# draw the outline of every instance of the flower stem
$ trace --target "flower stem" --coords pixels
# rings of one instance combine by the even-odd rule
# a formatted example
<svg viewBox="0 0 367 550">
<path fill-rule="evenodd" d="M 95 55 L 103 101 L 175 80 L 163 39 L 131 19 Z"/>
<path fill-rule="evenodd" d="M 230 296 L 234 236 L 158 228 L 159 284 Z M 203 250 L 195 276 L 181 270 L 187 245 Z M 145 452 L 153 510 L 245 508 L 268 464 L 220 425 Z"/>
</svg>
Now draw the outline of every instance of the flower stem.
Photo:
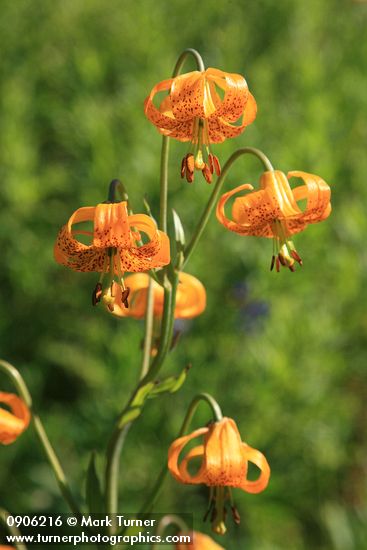
<svg viewBox="0 0 367 550">
<path fill-rule="evenodd" d="M 146 322 L 144 356 L 142 370 L 143 376 L 134 391 L 126 406 L 120 414 L 117 421 L 108 446 L 105 475 L 106 491 L 106 510 L 109 514 L 117 513 L 118 507 L 118 488 L 120 456 L 126 436 L 133 420 L 141 414 L 130 420 L 126 419 L 131 411 L 131 407 L 140 389 L 153 380 L 159 371 L 169 351 L 173 331 L 176 290 L 178 283 L 178 274 L 173 270 L 169 277 L 167 271 L 171 266 L 165 269 L 164 282 L 164 303 L 161 328 L 160 342 L 158 352 L 151 365 L 149 367 L 150 351 L 148 355 L 149 324 Z M 160 200 L 159 229 L 166 232 L 167 230 L 168 169 L 169 149 L 169 138 L 163 135 L 162 142 L 160 169 Z M 193 55 L 200 71 L 205 70 L 203 61 L 199 53 L 191 48 L 182 52 L 177 61 L 173 71 L 173 77 L 178 75 L 187 57 Z M 111 183 L 111 187 L 115 188 L 118 184 Z"/>
<path fill-rule="evenodd" d="M 143 355 L 140 378 L 144 378 L 149 370 L 152 343 L 153 327 L 153 318 L 154 302 L 153 281 L 150 276 L 149 283 L 147 293 L 147 297 L 145 317 L 145 331 L 144 340 Z"/>
<path fill-rule="evenodd" d="M 216 400 L 208 393 L 201 393 L 194 397 L 189 406 L 182 425 L 177 437 L 183 436 L 188 429 L 194 415 L 199 405 L 202 401 L 206 402 L 212 410 L 213 416 L 216 421 L 220 421 L 223 417 L 221 409 Z M 153 507 L 160 494 L 168 472 L 167 466 L 164 466 L 161 471 L 153 487 L 149 496 L 139 514 L 149 513 Z"/>
<path fill-rule="evenodd" d="M 76 514 L 80 514 L 80 510 L 72 493 L 62 467 L 56 454 L 49 440 L 40 418 L 33 411 L 32 399 L 29 391 L 22 377 L 17 369 L 12 365 L 6 361 L 0 360 L 0 370 L 7 374 L 14 384 L 17 389 L 19 394 L 22 398 L 27 406 L 32 412 L 32 419 L 35 430 L 44 452 L 52 468 L 61 493 L 63 497 L 68 504 L 72 512 Z"/>
<path fill-rule="evenodd" d="M 128 195 L 126 190 L 124 186 L 120 180 L 116 179 L 112 180 L 109 186 L 108 197 L 108 201 L 112 203 L 120 202 L 119 201 L 118 197 L 117 199 L 117 195 L 119 192 L 121 198 L 120 200 L 128 202 Z"/>
<path fill-rule="evenodd" d="M 217 201 L 226 177 L 230 169 L 237 159 L 246 154 L 251 154 L 255 156 L 260 160 L 267 171 L 272 171 L 274 170 L 268 158 L 258 149 L 250 147 L 244 147 L 234 152 L 225 163 L 207 204 L 202 214 L 197 226 L 191 239 L 185 250 L 184 257 L 185 257 L 182 269 L 186 265 L 198 243 L 211 215 L 213 209 Z"/>
<path fill-rule="evenodd" d="M 168 184 L 168 169 L 169 147 L 169 139 L 167 136 L 163 136 L 162 141 L 160 171 L 160 205 L 159 228 L 166 233 L 167 230 L 167 206 Z M 202 59 L 200 55 L 196 50 L 190 48 L 183 51 L 176 62 L 172 75 L 173 78 L 179 74 L 186 60 L 189 56 L 193 56 L 196 62 L 199 71 L 204 71 L 205 67 Z"/>
<path fill-rule="evenodd" d="M 9 532 L 9 533 L 15 537 L 20 537 L 21 533 L 18 528 L 14 525 L 10 526 L 7 521 L 8 516 L 10 516 L 9 512 L 6 510 L 2 508 L 0 508 L 0 521 Z M 19 542 L 14 542 L 16 550 L 27 550 L 27 548 L 23 543 Z M 0 548 L 4 548 L 6 547 L 0 546 Z"/>
</svg>

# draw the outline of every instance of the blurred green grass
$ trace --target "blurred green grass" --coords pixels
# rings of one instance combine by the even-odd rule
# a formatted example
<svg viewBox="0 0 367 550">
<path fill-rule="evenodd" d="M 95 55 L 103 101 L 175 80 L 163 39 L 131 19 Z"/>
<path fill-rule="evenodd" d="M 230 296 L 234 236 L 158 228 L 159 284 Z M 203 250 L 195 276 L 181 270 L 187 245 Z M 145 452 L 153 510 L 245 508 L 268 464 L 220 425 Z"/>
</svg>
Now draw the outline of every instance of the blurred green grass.
<svg viewBox="0 0 367 550">
<path fill-rule="evenodd" d="M 100 464 L 114 420 L 136 380 L 142 324 L 132 320 L 119 322 L 88 306 L 95 276 L 72 273 L 54 263 L 52 249 L 58 229 L 76 208 L 104 200 L 109 180 L 119 176 L 128 187 L 135 211 L 143 211 L 142 198 L 146 194 L 157 214 L 160 136 L 144 117 L 142 102 L 154 84 L 169 76 L 178 54 L 188 46 L 200 50 L 206 65 L 244 74 L 259 105 L 258 118 L 241 137 L 213 148 L 223 162 L 235 148 L 249 144 L 263 149 L 279 170 L 301 169 L 321 175 L 333 188 L 333 214 L 327 222 L 310 228 L 295 239 L 305 265 L 295 273 L 269 274 L 271 243 L 228 233 L 213 218 L 188 269 L 206 284 L 209 304 L 204 315 L 188 325 L 177 350 L 169 356 L 164 372 L 175 373 L 190 361 L 194 366 L 181 393 L 149 403 L 146 415 L 134 425 L 123 453 L 120 510 L 135 512 L 159 470 L 193 393 L 208 390 L 220 400 L 225 414 L 236 418 L 244 440 L 265 452 L 272 467 L 272 480 L 267 492 L 256 496 L 234 493 L 243 520 L 240 529 L 230 525 L 228 536 L 219 542 L 228 549 L 270 550 L 311 548 L 345 550 L 366 548 L 366 409 L 367 386 L 366 363 L 366 185 L 366 113 L 367 5 L 345 0 L 297 2 L 289 0 L 179 2 L 74 0 L 52 1 L 1 1 L 0 119 L 1 283 L 0 308 L 1 355 L 18 366 L 26 378 L 49 433 L 74 486 L 81 488 L 91 450 L 97 449 Z M 67 511 L 30 429 L 16 444 L 0 449 L 0 504 L 14 512 Z M 170 197 L 189 234 L 211 190 L 198 176 L 193 186 L 183 185 L 178 175 L 178 162 L 186 151 L 185 145 L 172 142 L 170 164 Z M 206 488 L 180 486 L 169 480 L 156 511 L 194 511 L 197 529 L 209 531 L 200 521 L 208 503 Z M 226 188 L 249 181 L 255 183 L 260 175 L 258 162 L 249 158 L 238 163 L 228 179 Z M 204 407 L 195 420 L 197 426 L 209 420 Z M 0 389 L 12 389 L 4 378 Z"/>
</svg>

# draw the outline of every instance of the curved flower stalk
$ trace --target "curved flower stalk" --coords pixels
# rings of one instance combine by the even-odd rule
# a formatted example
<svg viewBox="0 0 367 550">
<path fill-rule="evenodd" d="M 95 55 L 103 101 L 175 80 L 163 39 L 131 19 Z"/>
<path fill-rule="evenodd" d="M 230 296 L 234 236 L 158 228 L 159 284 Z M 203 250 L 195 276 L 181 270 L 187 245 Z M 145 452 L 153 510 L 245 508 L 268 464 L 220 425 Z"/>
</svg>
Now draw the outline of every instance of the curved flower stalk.
<svg viewBox="0 0 367 550">
<path fill-rule="evenodd" d="M 280 271 L 280 266 L 288 267 L 291 271 L 295 271 L 295 261 L 302 265 L 302 261 L 291 239 L 292 235 L 301 232 L 310 224 L 324 221 L 330 214 L 331 210 L 330 197 L 331 193 L 330 188 L 319 176 L 300 171 L 289 172 L 287 177 L 283 172 L 276 170 L 263 172 L 260 181 L 260 190 L 254 192 L 252 184 L 244 184 L 224 194 L 219 200 L 216 211 L 217 219 L 228 229 L 245 236 L 252 236 L 273 238 L 273 254 L 271 264 L 271 271 L 276 265 L 276 270 Z M 235 199 L 232 209 L 232 220 L 225 215 L 225 207 L 228 200 L 237 193 L 247 190 L 252 192 Z M 297 177 L 302 179 L 304 184 L 292 189 L 289 183 L 288 178 Z M 302 209 L 300 201 L 307 200 L 306 206 Z"/>
<path fill-rule="evenodd" d="M 127 201 L 115 203 L 105 203 L 99 204 L 95 207 L 84 207 L 77 210 L 59 232 L 54 249 L 55 258 L 57 262 L 68 267 L 73 270 L 84 272 L 100 272 L 101 274 L 92 296 L 92 302 L 94 306 L 102 299 L 112 312 L 114 308 L 114 296 L 111 291 L 115 280 L 121 289 L 123 306 L 128 307 L 128 299 L 129 291 L 124 282 L 123 276 L 125 272 L 141 272 L 167 265 L 170 261 L 169 239 L 165 233 L 158 230 L 152 218 L 144 214 L 128 215 Z M 82 230 L 74 227 L 77 223 L 93 221 L 93 231 Z M 88 245 L 75 238 L 80 235 L 87 236 L 93 241 Z M 141 243 L 143 233 L 148 241 L 145 245 Z M 103 283 L 107 277 L 107 284 Z"/>
<path fill-rule="evenodd" d="M 126 286 L 130 289 L 129 304 L 129 309 L 124 307 L 123 298 L 123 293 L 120 286 L 114 283 L 112 289 L 112 293 L 115 299 L 113 311 L 110 312 L 117 317 L 132 317 L 138 319 L 144 318 L 147 306 L 147 300 L 150 278 L 148 274 L 143 273 L 128 275 L 125 280 Z M 201 282 L 195 277 L 182 271 L 179 276 L 174 313 L 174 319 L 190 319 L 199 315 L 205 310 L 206 304 L 206 293 L 205 288 Z M 163 313 L 164 301 L 164 291 L 161 285 L 151 280 L 153 291 L 153 314 L 155 318 L 161 318 Z"/>
<path fill-rule="evenodd" d="M 7 445 L 13 443 L 23 432 L 28 426 L 30 422 L 31 416 L 29 409 L 23 400 L 15 394 L 11 393 L 0 392 L 0 404 L 3 404 L 9 407 L 10 411 L 0 407 L 0 443 Z"/>
<path fill-rule="evenodd" d="M 175 550 L 224 550 L 224 548 L 215 542 L 212 538 L 205 534 L 195 531 L 191 532 L 193 533 L 189 533 L 193 539 L 193 543 L 189 545 L 185 544 L 181 544 L 179 543 L 175 545 Z M 180 532 L 179 535 L 183 535 L 188 534 Z"/>
<path fill-rule="evenodd" d="M 226 499 L 230 501 L 234 520 L 239 523 L 239 514 L 233 504 L 231 493 L 229 488 L 234 487 L 239 488 L 248 493 L 260 493 L 267 487 L 270 475 L 270 468 L 266 459 L 262 453 L 241 441 L 240 435 L 234 420 L 225 417 L 205 427 L 201 428 L 188 435 L 180 437 L 173 442 L 168 451 L 168 469 L 178 482 L 186 484 L 205 484 L 211 488 L 209 511 L 211 513 L 212 529 L 219 534 L 226 533 L 225 520 L 225 507 Z M 200 436 L 204 436 L 204 443 L 193 448 L 187 453 L 181 462 L 179 462 L 180 455 L 187 443 Z M 247 480 L 248 462 L 255 464 L 260 469 L 260 477 L 254 481 Z M 190 462 L 194 459 L 201 459 L 201 464 L 197 474 L 191 474 L 188 469 Z"/>
<path fill-rule="evenodd" d="M 256 102 L 249 90 L 245 79 L 241 75 L 225 72 L 211 67 L 204 71 L 195 71 L 177 76 L 163 81 L 155 85 L 145 101 L 145 113 L 147 117 L 157 128 L 161 134 L 184 142 L 191 141 L 189 150 L 182 162 L 181 169 L 181 177 L 185 176 L 188 182 L 193 182 L 195 169 L 202 171 L 203 175 L 207 182 L 211 183 L 214 170 L 218 176 L 221 171 L 218 158 L 210 152 L 210 143 L 221 143 L 226 139 L 240 135 L 250 123 L 254 121 L 257 109 Z M 169 92 L 157 108 L 154 104 L 154 98 L 160 92 Z M 239 125 L 234 123 L 240 119 Z"/>
</svg>

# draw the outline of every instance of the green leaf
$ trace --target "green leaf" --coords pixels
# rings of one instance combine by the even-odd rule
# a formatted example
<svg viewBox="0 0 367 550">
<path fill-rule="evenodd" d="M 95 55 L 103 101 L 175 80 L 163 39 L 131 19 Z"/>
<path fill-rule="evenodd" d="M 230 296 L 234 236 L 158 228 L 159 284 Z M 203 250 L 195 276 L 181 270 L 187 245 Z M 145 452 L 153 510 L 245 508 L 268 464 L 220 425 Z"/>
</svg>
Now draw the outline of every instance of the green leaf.
<svg viewBox="0 0 367 550">
<path fill-rule="evenodd" d="M 185 235 L 183 226 L 180 218 L 176 211 L 173 208 L 172 210 L 174 227 L 175 231 L 175 237 L 176 243 L 178 250 L 180 250 L 184 248 L 185 244 Z"/>
<path fill-rule="evenodd" d="M 96 453 L 92 452 L 88 468 L 86 480 L 86 500 L 89 512 L 92 513 L 104 513 L 105 510 L 104 505 L 104 500 L 99 479 L 97 474 L 95 462 L 96 457 Z"/>
<path fill-rule="evenodd" d="M 165 393 L 174 393 L 179 390 L 185 381 L 188 373 L 192 365 L 187 365 L 178 376 L 172 376 L 168 377 L 160 382 L 157 382 L 154 387 L 149 394 L 149 398 L 153 398 L 160 394 Z"/>
</svg>

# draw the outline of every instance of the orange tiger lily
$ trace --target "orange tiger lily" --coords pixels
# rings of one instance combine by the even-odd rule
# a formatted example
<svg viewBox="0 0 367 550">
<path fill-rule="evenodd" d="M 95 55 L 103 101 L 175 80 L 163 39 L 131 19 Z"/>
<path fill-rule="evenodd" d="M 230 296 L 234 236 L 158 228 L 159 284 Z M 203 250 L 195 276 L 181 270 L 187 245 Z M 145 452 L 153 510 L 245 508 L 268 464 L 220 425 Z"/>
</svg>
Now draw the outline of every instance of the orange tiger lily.
<svg viewBox="0 0 367 550">
<path fill-rule="evenodd" d="M 11 393 L 0 392 L 0 402 L 10 408 L 10 411 L 0 407 L 0 443 L 7 445 L 15 441 L 28 426 L 30 421 L 30 411 L 22 399 L 16 395 Z"/>
<path fill-rule="evenodd" d="M 193 318 L 199 315 L 205 310 L 206 304 L 206 293 L 205 288 L 199 280 L 193 276 L 189 274 L 181 272 L 179 276 L 179 283 L 176 296 L 175 319 L 188 319 Z M 133 317 L 137 319 L 142 319 L 145 315 L 149 282 L 150 278 L 148 274 L 132 274 L 125 279 L 125 285 L 130 288 L 129 305 L 129 309 L 123 307 L 122 293 L 121 289 L 118 285 L 114 284 L 112 291 L 115 298 L 113 314 L 119 317 Z M 162 287 L 152 279 L 154 302 L 154 317 L 162 317 L 164 301 L 164 292 Z"/>
<path fill-rule="evenodd" d="M 194 169 L 201 170 L 207 182 L 211 183 L 213 173 L 220 174 L 220 166 L 218 158 L 210 152 L 209 144 L 214 143 L 221 143 L 226 139 L 240 135 L 250 123 L 254 121 L 257 109 L 256 101 L 249 91 L 246 81 L 241 75 L 225 72 L 213 68 L 209 68 L 203 72 L 195 71 L 162 81 L 155 86 L 145 101 L 145 113 L 147 117 L 158 129 L 160 133 L 183 142 L 190 141 L 191 145 L 189 151 L 182 161 L 181 170 L 181 177 L 186 176 L 187 181 L 191 183 L 194 178 Z M 157 93 L 165 91 L 169 92 L 157 108 L 152 101 Z M 238 125 L 232 124 L 241 118 L 241 123 Z"/>
<path fill-rule="evenodd" d="M 99 204 L 95 207 L 86 207 L 78 209 L 70 218 L 67 224 L 62 227 L 57 238 L 54 250 L 55 260 L 75 271 L 88 272 L 100 272 L 101 276 L 93 293 L 92 302 L 94 306 L 102 299 L 112 312 L 114 308 L 114 296 L 111 292 L 115 278 L 122 292 L 121 299 L 124 306 L 128 308 L 128 299 L 129 291 L 124 282 L 123 276 L 124 272 L 141 272 L 167 265 L 170 260 L 170 253 L 169 240 L 165 233 L 158 230 L 152 218 L 144 214 L 128 215 L 127 202 L 105 203 Z M 94 225 L 93 232 L 73 228 L 75 224 L 92 221 Z M 75 238 L 78 234 L 90 237 L 92 241 L 89 246 Z M 141 244 L 141 233 L 145 234 L 148 240 L 147 244 Z M 108 284 L 103 288 L 104 276 L 108 273 Z"/>
<path fill-rule="evenodd" d="M 219 534 L 224 534 L 226 530 L 225 525 L 225 502 L 228 497 L 230 501 L 234 520 L 239 523 L 239 515 L 233 503 L 229 487 L 237 487 L 249 493 L 259 493 L 267 487 L 270 475 L 270 468 L 264 455 L 259 451 L 252 448 L 242 441 L 234 419 L 226 418 L 199 429 L 188 435 L 179 438 L 173 442 L 168 451 L 168 468 L 177 481 L 186 484 L 205 484 L 211 488 L 211 498 L 209 510 L 212 514 L 212 522 L 213 530 Z M 200 436 L 204 436 L 204 443 L 193 448 L 189 451 L 179 464 L 179 455 L 190 440 Z M 255 464 L 261 471 L 260 477 L 254 481 L 247 480 L 248 462 Z M 188 470 L 189 463 L 196 458 L 201 459 L 201 465 L 197 473 L 192 475 Z"/>
<path fill-rule="evenodd" d="M 295 261 L 302 265 L 302 261 L 290 237 L 295 234 L 304 230 L 309 224 L 320 222 L 327 218 L 331 213 L 330 194 L 330 187 L 319 176 L 300 171 L 289 172 L 287 177 L 283 172 L 276 170 L 263 173 L 260 182 L 260 190 L 254 192 L 251 184 L 244 184 L 224 194 L 218 202 L 216 214 L 219 221 L 228 229 L 243 235 L 273 238 L 273 254 L 271 264 L 271 271 L 276 265 L 276 270 L 280 271 L 280 266 L 288 267 L 291 271 L 295 271 Z M 227 218 L 224 210 L 227 202 L 233 195 L 244 190 L 251 190 L 252 192 L 235 199 L 232 209 L 232 220 Z M 287 178 L 296 177 L 303 179 L 304 184 L 292 189 Z M 307 199 L 307 204 L 303 210 L 299 204 L 303 199 Z"/>
<path fill-rule="evenodd" d="M 189 545 L 179 543 L 175 545 L 175 550 L 224 550 L 224 548 L 216 543 L 213 539 L 206 535 L 202 533 L 194 531 L 190 533 L 193 543 Z M 187 535 L 187 533 L 179 533 L 179 535 Z"/>
</svg>

